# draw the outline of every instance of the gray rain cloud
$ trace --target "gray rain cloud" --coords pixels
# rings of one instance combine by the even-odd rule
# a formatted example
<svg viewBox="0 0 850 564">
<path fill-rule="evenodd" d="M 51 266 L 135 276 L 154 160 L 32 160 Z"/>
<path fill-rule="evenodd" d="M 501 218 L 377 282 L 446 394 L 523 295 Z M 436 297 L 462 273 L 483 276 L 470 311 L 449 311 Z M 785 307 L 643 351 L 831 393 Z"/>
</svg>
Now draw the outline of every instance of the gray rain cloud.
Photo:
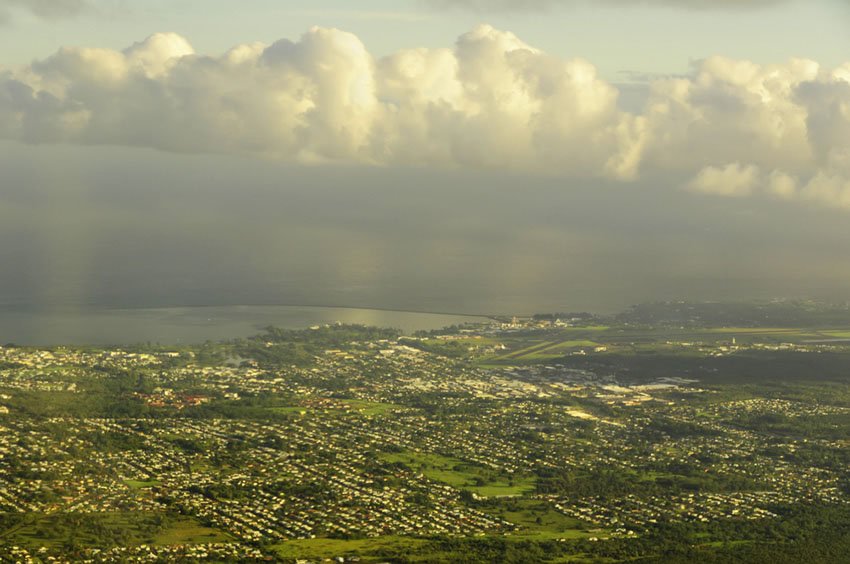
<svg viewBox="0 0 850 564">
<path fill-rule="evenodd" d="M 477 313 L 508 313 L 584 309 L 610 311 L 641 301 L 657 299 L 732 299 L 807 296 L 844 299 L 850 267 L 845 259 L 850 240 L 845 211 L 791 205 L 781 200 L 734 199 L 672 190 L 660 178 L 647 178 L 630 185 L 608 180 L 572 180 L 521 173 L 349 166 L 309 167 L 245 158 L 171 154 L 139 149 L 55 146 L 32 147 L 3 141 L 0 145 L 3 186 L 0 210 L 0 263 L 15 267 L 0 269 L 0 304 L 89 304 L 128 306 L 271 303 L 375 307 Z"/>
</svg>

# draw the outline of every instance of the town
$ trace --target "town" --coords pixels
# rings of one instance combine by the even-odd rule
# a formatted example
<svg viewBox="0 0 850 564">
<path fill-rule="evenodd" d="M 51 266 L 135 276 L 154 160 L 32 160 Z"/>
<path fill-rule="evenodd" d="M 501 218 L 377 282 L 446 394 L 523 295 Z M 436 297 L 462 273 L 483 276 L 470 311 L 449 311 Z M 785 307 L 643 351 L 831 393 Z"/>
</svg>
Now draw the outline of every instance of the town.
<svg viewBox="0 0 850 564">
<path fill-rule="evenodd" d="M 252 338 L 189 347 L 0 347 L 0 561 L 29 562 L 257 561 L 318 562 L 325 560 L 375 562 L 503 561 L 613 562 L 638 556 L 662 561 L 699 555 L 704 561 L 787 544 L 787 555 L 810 549 L 783 535 L 788 522 L 809 519 L 814 511 L 840 521 L 850 514 L 850 383 L 845 372 L 850 351 L 840 328 L 691 327 L 611 324 L 580 317 L 535 316 L 403 336 L 398 331 L 337 324 L 292 331 L 271 328 Z M 800 361 L 810 368 L 795 376 L 783 375 Z"/>
</svg>

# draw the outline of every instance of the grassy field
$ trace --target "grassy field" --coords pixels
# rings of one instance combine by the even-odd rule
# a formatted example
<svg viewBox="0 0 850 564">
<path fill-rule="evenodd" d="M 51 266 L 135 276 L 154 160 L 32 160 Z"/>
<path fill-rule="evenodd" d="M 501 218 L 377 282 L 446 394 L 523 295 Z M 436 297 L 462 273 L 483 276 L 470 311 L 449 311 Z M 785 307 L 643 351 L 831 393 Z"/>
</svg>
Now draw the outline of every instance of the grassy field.
<svg viewBox="0 0 850 564">
<path fill-rule="evenodd" d="M 826 331 L 819 331 L 823 335 L 832 338 L 850 338 L 850 330 L 830 330 Z"/>
<path fill-rule="evenodd" d="M 49 548 L 61 548 L 70 546 L 105 547 L 117 545 L 132 546 L 143 544 L 192 544 L 214 542 L 230 542 L 234 539 L 223 532 L 202 526 L 195 520 L 184 517 L 172 519 L 149 512 L 106 512 L 102 513 L 56 514 L 22 514 L 17 524 L 0 533 L 0 543 L 35 549 L 45 546 Z"/>
<path fill-rule="evenodd" d="M 287 406 L 283 407 L 272 407 L 268 408 L 268 410 L 275 413 L 288 414 L 305 414 L 309 412 L 310 408 L 303 406 Z"/>
<path fill-rule="evenodd" d="M 348 405 L 363 415 L 370 416 L 377 416 L 384 415 L 393 410 L 403 408 L 403 406 L 387 403 L 365 401 L 363 400 L 346 399 L 341 401 L 343 404 Z"/>
<path fill-rule="evenodd" d="M 382 416 L 396 409 L 401 409 L 404 407 L 393 404 L 354 399 L 340 399 L 332 401 L 334 403 L 321 407 L 314 407 L 307 405 L 283 406 L 266 408 L 271 412 L 285 414 L 309 414 L 312 410 L 319 409 L 336 409 L 343 410 L 348 408 L 365 416 Z"/>
<path fill-rule="evenodd" d="M 711 345 L 728 345 L 734 338 L 740 346 L 757 343 L 772 345 L 783 343 L 805 344 L 813 341 L 850 338 L 850 328 L 834 327 L 827 328 L 743 327 L 674 328 L 668 327 L 637 329 L 631 327 L 573 327 L 506 337 L 503 341 L 508 350 L 499 354 L 486 356 L 477 360 L 481 367 L 493 367 L 535 364 L 559 359 L 579 349 L 601 346 L 608 348 L 603 354 L 647 354 L 665 352 L 687 355 L 702 355 L 697 349 L 684 349 L 676 343 L 690 342 Z"/>
<path fill-rule="evenodd" d="M 405 562 L 449 563 L 464 560 L 464 555 L 447 551 L 429 539 L 398 536 L 384 536 L 371 538 L 347 540 L 324 538 L 289 540 L 273 546 L 272 550 L 282 559 L 326 560 L 341 557 L 357 556 L 361 562 L 369 563 L 395 561 L 394 557 L 403 556 Z M 589 538 L 600 534 L 573 529 L 562 528 L 559 524 L 550 524 L 551 531 L 513 534 L 502 538 L 509 542 L 520 542 L 536 540 Z M 552 562 L 590 562 L 582 554 L 565 556 Z M 596 558 L 592 562 L 605 562 Z"/>
<path fill-rule="evenodd" d="M 535 350 L 530 353 L 520 355 L 517 359 L 524 360 L 543 360 L 547 359 L 558 358 L 576 349 L 580 349 L 599 346 L 599 343 L 588 340 L 569 340 L 553 343 L 549 346 Z"/>
<path fill-rule="evenodd" d="M 597 556 L 592 556 L 585 554 L 577 554 L 573 555 L 567 555 L 551 560 L 551 564 L 579 563 L 577 564 L 605 564 L 619 562 L 619 561 L 612 558 L 605 558 Z"/>
<path fill-rule="evenodd" d="M 482 497 L 518 496 L 535 491 L 535 481 L 534 477 L 516 477 L 512 480 L 507 476 L 493 476 L 484 468 L 453 458 L 431 453 L 420 453 L 408 451 L 401 453 L 380 453 L 380 458 L 388 462 L 401 463 L 413 470 L 420 472 L 430 479 L 448 484 L 454 487 L 470 491 Z"/>
<path fill-rule="evenodd" d="M 124 480 L 124 483 L 129 487 L 133 489 L 141 489 L 148 488 L 160 485 L 161 482 L 158 480 L 149 480 L 145 481 L 137 480 Z"/>
<path fill-rule="evenodd" d="M 542 340 L 511 340 L 509 353 L 486 357 L 481 362 L 489 363 L 502 364 L 538 362 L 544 360 L 559 358 L 572 351 L 578 349 L 597 346 L 601 344 L 595 340 L 591 340 L 590 335 L 580 334 L 566 334 L 552 339 Z"/>
<path fill-rule="evenodd" d="M 448 563 L 463 560 L 464 555 L 446 551 L 429 539 L 398 536 L 383 536 L 371 538 L 347 540 L 324 538 L 290 540 L 277 544 L 272 547 L 279 558 L 286 559 L 294 559 L 317 560 L 341 557 L 356 556 L 363 562 L 369 563 L 395 561 L 393 557 L 403 556 L 405 562 L 443 562 Z M 513 534 L 502 538 L 509 542 L 520 542 L 533 540 L 566 539 L 578 539 L 599 535 L 573 529 L 563 529 L 559 532 L 554 532 L 555 525 L 551 532 L 541 531 L 537 533 Z M 565 556 L 556 562 L 587 562 L 581 555 Z"/>
<path fill-rule="evenodd" d="M 154 537 L 154 544 L 159 545 L 190 544 L 219 543 L 232 542 L 234 539 L 228 534 L 218 530 L 203 526 L 193 519 L 185 518 L 181 518 L 170 525 Z"/>
<path fill-rule="evenodd" d="M 484 511 L 509 521 L 519 526 L 518 530 L 510 536 L 517 540 L 581 539 L 594 536 L 601 537 L 608 535 L 597 532 L 592 533 L 587 530 L 588 526 L 580 521 L 566 516 L 559 512 L 550 504 L 545 501 L 533 499 L 502 500 L 497 506 L 483 508 Z"/>
<path fill-rule="evenodd" d="M 461 488 L 471 491 L 482 497 L 512 497 L 532 493 L 535 489 L 536 480 L 532 477 L 525 477 L 523 478 L 516 478 L 512 481 L 505 479 L 495 480 L 482 486 L 462 486 Z"/>
<path fill-rule="evenodd" d="M 771 327 L 714 327 L 702 330 L 702 331 L 712 333 L 750 333 L 754 334 L 763 333 L 791 333 L 801 331 L 795 328 Z"/>
<path fill-rule="evenodd" d="M 386 536 L 365 539 L 347 540 L 322 538 L 289 540 L 272 547 L 280 558 L 321 559 L 358 555 L 363 562 L 370 562 L 387 561 L 377 553 L 384 551 L 399 552 L 409 552 L 423 546 L 427 541 L 417 538 L 393 536 Z"/>
<path fill-rule="evenodd" d="M 596 346 L 600 343 L 583 339 L 581 340 L 549 341 L 506 355 L 506 358 L 513 358 L 522 359 L 560 356 L 571 349 Z"/>
<path fill-rule="evenodd" d="M 430 338 L 419 341 L 426 346 L 439 346 L 454 343 L 470 347 L 487 346 L 491 346 L 499 344 L 501 341 L 495 338 L 479 336 L 463 337 L 452 336 L 451 339 Z"/>
</svg>

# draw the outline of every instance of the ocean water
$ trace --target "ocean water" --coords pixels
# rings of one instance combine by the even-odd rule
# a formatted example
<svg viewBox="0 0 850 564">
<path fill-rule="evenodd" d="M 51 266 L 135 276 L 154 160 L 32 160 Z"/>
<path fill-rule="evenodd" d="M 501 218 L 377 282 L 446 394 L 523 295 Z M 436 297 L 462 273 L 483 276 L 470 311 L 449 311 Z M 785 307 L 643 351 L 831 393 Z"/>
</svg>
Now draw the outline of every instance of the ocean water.
<svg viewBox="0 0 850 564">
<path fill-rule="evenodd" d="M 349 308 L 284 306 L 213 306 L 209 307 L 179 307 L 132 309 L 84 308 L 40 310 L 0 309 L 0 344 L 13 343 L 17 345 L 123 345 L 136 343 L 189 344 L 243 337 L 259 333 L 268 326 L 296 329 L 337 322 L 397 328 L 406 333 L 440 328 L 456 324 L 487 321 L 482 317 L 429 313 Z"/>
</svg>

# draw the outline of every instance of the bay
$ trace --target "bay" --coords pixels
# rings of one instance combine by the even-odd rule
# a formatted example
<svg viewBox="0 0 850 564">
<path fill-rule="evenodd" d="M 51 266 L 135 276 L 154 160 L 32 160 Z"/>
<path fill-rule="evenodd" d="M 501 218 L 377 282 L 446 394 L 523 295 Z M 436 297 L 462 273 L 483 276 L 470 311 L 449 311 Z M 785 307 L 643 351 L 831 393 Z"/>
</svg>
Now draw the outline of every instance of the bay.
<svg viewBox="0 0 850 564">
<path fill-rule="evenodd" d="M 291 306 L 251 306 L 178 307 L 125 309 L 89 308 L 68 308 L 41 310 L 0 309 L 0 343 L 11 343 L 22 346 L 79 345 L 123 345 L 148 342 L 166 345 L 191 344 L 251 336 L 271 325 L 289 329 L 300 329 L 322 324 L 343 323 L 397 328 L 408 334 L 420 330 L 429 330 L 457 324 L 485 322 L 488 318 L 462 315 L 351 308 Z"/>
</svg>

